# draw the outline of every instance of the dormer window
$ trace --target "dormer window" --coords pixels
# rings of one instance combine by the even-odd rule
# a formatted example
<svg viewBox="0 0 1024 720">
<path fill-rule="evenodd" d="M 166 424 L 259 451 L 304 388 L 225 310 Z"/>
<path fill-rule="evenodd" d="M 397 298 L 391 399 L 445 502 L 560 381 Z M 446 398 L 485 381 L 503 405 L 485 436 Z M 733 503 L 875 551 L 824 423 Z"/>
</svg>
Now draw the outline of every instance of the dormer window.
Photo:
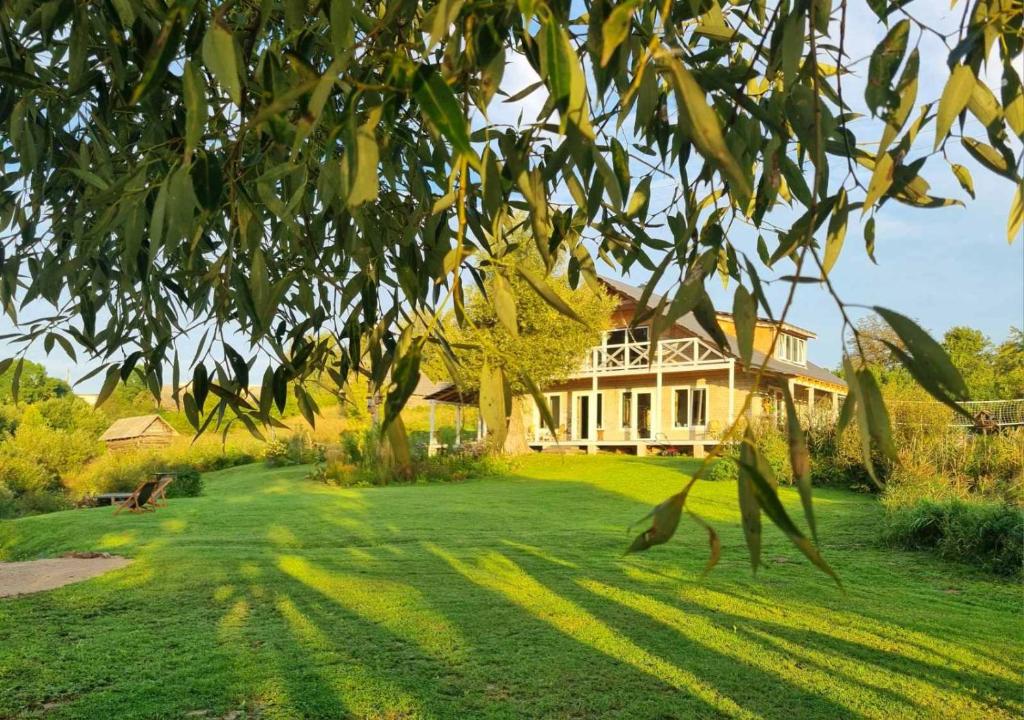
<svg viewBox="0 0 1024 720">
<path fill-rule="evenodd" d="M 778 338 L 776 349 L 776 357 L 780 360 L 801 365 L 806 365 L 806 340 L 795 336 L 783 333 Z"/>
</svg>

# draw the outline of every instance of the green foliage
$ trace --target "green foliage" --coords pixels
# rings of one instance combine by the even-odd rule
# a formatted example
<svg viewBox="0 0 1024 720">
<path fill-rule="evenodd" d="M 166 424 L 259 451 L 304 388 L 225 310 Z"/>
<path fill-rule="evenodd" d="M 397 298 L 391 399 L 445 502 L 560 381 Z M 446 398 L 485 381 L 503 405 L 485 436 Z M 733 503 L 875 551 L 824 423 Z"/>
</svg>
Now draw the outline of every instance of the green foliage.
<svg viewBox="0 0 1024 720">
<path fill-rule="evenodd" d="M 757 450 L 770 469 L 773 475 L 782 485 L 793 485 L 793 474 L 790 462 L 788 439 L 786 433 L 769 422 L 758 422 L 751 427 L 752 434 Z M 711 467 L 705 477 L 709 480 L 736 480 L 738 476 L 739 446 L 734 444 L 726 448 L 719 458 Z"/>
<path fill-rule="evenodd" d="M 544 287 L 550 298 L 545 298 L 522 271 L 535 274 L 542 270 L 543 263 L 528 233 L 519 229 L 505 238 L 510 250 L 501 258 L 509 272 L 495 273 L 484 283 L 484 290 L 467 292 L 462 323 L 453 312 L 445 317 L 445 334 L 458 365 L 447 362 L 441 350 L 428 351 L 426 366 L 428 375 L 433 378 L 449 377 L 454 368 L 456 384 L 466 391 L 480 390 L 483 367 L 502 370 L 513 394 L 526 394 L 529 390 L 522 378 L 527 377 L 541 387 L 554 380 L 563 378 L 577 371 L 586 350 L 600 342 L 600 333 L 606 329 L 616 303 L 602 288 L 594 289 L 586 285 L 572 290 L 564 275 L 556 275 Z M 555 306 L 558 302 L 572 308 L 579 321 L 568 320 Z"/>
<path fill-rule="evenodd" d="M 178 466 L 175 470 L 176 476 L 173 482 L 168 486 L 166 494 L 167 498 L 196 497 L 202 495 L 203 489 L 203 479 L 201 473 L 194 468 Z"/>
<path fill-rule="evenodd" d="M 300 431 L 293 433 L 285 438 L 276 438 L 268 441 L 264 449 L 264 460 L 268 467 L 275 467 L 306 464 L 316 461 L 320 452 L 311 442 L 308 433 Z"/>
<path fill-rule="evenodd" d="M 151 474 L 164 471 L 171 471 L 204 473 L 254 462 L 262 458 L 262 445 L 250 440 L 234 437 L 225 445 L 212 439 L 193 444 L 183 441 L 164 448 L 139 451 L 106 453 L 63 479 L 64 484 L 73 496 L 80 497 L 108 492 L 130 491 Z"/>
<path fill-rule="evenodd" d="M 884 539 L 893 546 L 916 550 L 923 549 L 934 550 L 945 559 L 959 561 L 999 574 L 1020 576 L 1024 571 L 1024 510 L 1008 504 L 954 499 L 942 502 L 923 500 L 912 506 L 894 510 L 887 516 Z"/>
<path fill-rule="evenodd" d="M 1 454 L 0 459 L 0 519 L 65 509 L 68 505 L 68 501 L 53 474 L 35 460 L 12 454 Z"/>
<path fill-rule="evenodd" d="M 997 347 L 980 331 L 973 328 L 960 326 L 949 329 L 944 335 L 943 344 L 952 361 L 961 372 L 968 386 L 971 399 L 977 400 L 992 399 L 1016 399 L 1024 397 L 1024 333 L 1019 329 L 1011 327 L 1008 339 Z"/>
<path fill-rule="evenodd" d="M 28 406 L 21 416 L 15 435 L 0 443 L 0 456 L 11 456 L 34 463 L 57 483 L 61 477 L 80 468 L 102 452 L 102 446 L 91 431 L 77 429 L 67 430 L 55 429 L 48 424 L 39 409 L 34 406 Z"/>
<path fill-rule="evenodd" d="M 73 431 L 82 431 L 97 439 L 110 424 L 112 416 L 107 413 L 96 411 L 81 399 L 73 395 L 64 396 L 41 401 L 34 404 L 35 409 L 40 413 L 48 426 L 56 430 Z"/>
<path fill-rule="evenodd" d="M 19 367 L 19 363 L 15 363 L 0 372 L 0 404 L 13 403 L 13 379 L 18 376 L 18 389 L 17 398 L 18 402 L 33 403 L 63 397 L 71 394 L 71 389 L 66 382 L 50 377 L 43 366 L 30 360 L 22 360 Z"/>
</svg>

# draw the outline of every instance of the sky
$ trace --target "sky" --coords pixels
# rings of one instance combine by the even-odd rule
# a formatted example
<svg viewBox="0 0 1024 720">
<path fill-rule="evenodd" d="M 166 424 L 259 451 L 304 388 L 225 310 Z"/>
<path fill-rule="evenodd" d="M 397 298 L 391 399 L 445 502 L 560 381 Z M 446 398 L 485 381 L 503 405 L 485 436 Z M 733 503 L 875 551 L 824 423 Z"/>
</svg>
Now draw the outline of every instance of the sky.
<svg viewBox="0 0 1024 720">
<path fill-rule="evenodd" d="M 970 167 L 977 197 L 973 201 L 961 188 L 946 162 L 939 157 L 931 158 L 922 171 L 935 196 L 963 199 L 966 205 L 935 209 L 915 209 L 890 200 L 876 217 L 876 266 L 865 252 L 860 217 L 852 213 L 842 254 L 830 278 L 844 302 L 894 309 L 913 318 L 937 337 L 953 326 L 967 325 L 980 329 L 996 343 L 1006 340 L 1011 327 L 1024 328 L 1024 237 L 1009 245 L 1006 233 L 1007 217 L 1014 189 L 1011 182 L 982 168 L 952 139 L 946 143 L 950 160 Z M 817 333 L 808 350 L 810 361 L 832 368 L 840 365 L 843 346 L 841 313 L 830 295 L 818 285 L 801 285 L 797 290 L 789 321 Z M 850 3 L 845 43 L 848 54 L 855 62 L 855 75 L 844 80 L 844 96 L 852 106 L 862 108 L 867 59 L 888 30 L 862 2 Z M 922 58 L 917 104 L 939 98 L 949 72 L 944 62 L 948 52 L 937 37 L 923 33 L 920 50 Z M 919 0 L 906 7 L 915 17 L 930 27 L 944 31 L 958 27 L 962 3 L 951 9 L 946 0 Z M 513 122 L 520 112 L 528 119 L 535 116 L 545 99 L 537 93 L 509 107 L 497 107 L 489 113 L 492 121 Z M 503 85 L 511 94 L 539 79 L 523 58 L 508 67 Z M 717 308 L 730 311 L 734 284 L 726 289 L 715 279 L 707 284 Z M 879 137 L 878 124 L 866 119 L 851 125 L 860 140 Z M 789 284 L 775 283 L 767 292 L 774 309 L 782 306 Z M 757 234 L 743 229 L 729 238 L 753 253 Z M 650 274 L 637 266 L 623 279 L 633 285 L 644 285 Z M 998 95 L 999 64 L 991 64 L 985 79 Z M 934 122 L 919 134 L 918 145 L 922 147 L 934 139 Z M 663 277 L 657 290 L 671 292 L 678 277 Z M 792 272 L 795 266 L 784 261 L 775 266 L 781 276 Z M 853 319 L 868 313 L 867 309 L 851 308 Z M 969 134 L 985 140 L 984 132 L 976 126 Z M 918 39 L 917 30 L 910 31 L 911 48 Z M 603 272 L 615 274 L 614 268 L 598 266 Z M 658 206 L 657 195 L 652 195 L 651 207 Z M 770 249 L 775 238 L 768 235 Z"/>
<path fill-rule="evenodd" d="M 970 167 L 978 199 L 972 201 L 961 189 L 945 162 L 936 156 L 923 169 L 935 196 L 963 198 L 967 206 L 922 210 L 889 201 L 877 216 L 875 266 L 864 251 L 861 228 L 852 216 L 843 251 L 831 277 L 840 296 L 849 303 L 885 306 L 913 317 L 937 337 L 956 324 L 977 327 L 997 343 L 1007 338 L 1011 326 L 1024 328 L 1024 237 L 1009 245 L 1006 236 L 1006 222 L 1013 189 L 1011 182 L 990 173 L 965 155 L 955 140 L 948 143 L 950 159 Z M 827 367 L 837 367 L 842 353 L 841 316 L 831 297 L 817 285 L 800 285 L 788 320 L 818 334 L 808 349 L 809 360 Z M 861 104 L 868 56 L 887 31 L 863 4 L 851 3 L 846 39 L 849 55 L 857 61 L 855 75 L 844 82 L 844 94 L 853 105 Z M 921 40 L 922 65 L 918 103 L 938 97 L 948 74 L 944 62 L 946 50 L 936 38 L 926 35 Z M 491 122 L 532 121 L 544 103 L 544 96 L 539 92 L 515 103 L 504 103 L 499 96 L 488 111 Z M 962 7 L 951 9 L 945 0 L 918 0 L 907 7 L 917 17 L 936 29 L 955 27 Z M 28 358 L 44 364 L 53 376 L 77 380 L 90 368 L 72 363 L 58 349 L 48 357 L 38 345 L 28 352 Z M 509 96 L 538 79 L 524 59 L 513 55 L 504 75 L 502 90 Z M 729 311 L 734 287 L 724 290 L 716 278 L 707 285 L 718 308 Z M 767 291 L 773 307 L 780 307 L 789 286 L 774 282 Z M 752 252 L 756 235 L 743 229 L 729 238 Z M 638 268 L 622 279 L 634 285 L 644 285 L 648 275 Z M 103 379 L 99 376 L 76 386 L 79 392 L 95 392 Z M 868 124 L 853 125 L 860 139 L 879 136 Z M 0 357 L 12 356 L 19 349 L 0 340 Z M 986 78 L 997 89 L 998 65 L 993 64 Z M 671 188 L 655 186 L 651 206 L 658 207 L 657 192 L 669 193 Z M 657 290 L 672 291 L 673 278 L 664 278 Z M 793 271 L 784 261 L 775 267 L 780 276 Z M 0 320 L 0 333 L 10 332 L 10 321 Z M 617 274 L 613 268 L 598 266 L 603 273 Z M 931 142 L 924 131 L 919 142 Z M 911 31 L 911 43 L 917 40 L 917 31 Z M 854 308 L 854 317 L 868 311 Z M 971 133 L 984 139 L 983 132 Z"/>
</svg>

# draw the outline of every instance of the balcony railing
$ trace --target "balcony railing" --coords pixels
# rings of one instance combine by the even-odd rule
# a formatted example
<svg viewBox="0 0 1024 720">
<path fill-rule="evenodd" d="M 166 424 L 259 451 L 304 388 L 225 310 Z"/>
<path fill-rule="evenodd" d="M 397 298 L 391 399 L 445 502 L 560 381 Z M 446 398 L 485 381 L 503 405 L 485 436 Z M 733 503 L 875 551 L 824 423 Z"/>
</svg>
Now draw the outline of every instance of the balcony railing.
<svg viewBox="0 0 1024 720">
<path fill-rule="evenodd" d="M 580 374 L 621 374 L 662 370 L 695 368 L 727 365 L 728 360 L 720 351 L 697 338 L 662 339 L 654 345 L 648 342 L 638 341 L 592 347 L 584 360 Z"/>
</svg>

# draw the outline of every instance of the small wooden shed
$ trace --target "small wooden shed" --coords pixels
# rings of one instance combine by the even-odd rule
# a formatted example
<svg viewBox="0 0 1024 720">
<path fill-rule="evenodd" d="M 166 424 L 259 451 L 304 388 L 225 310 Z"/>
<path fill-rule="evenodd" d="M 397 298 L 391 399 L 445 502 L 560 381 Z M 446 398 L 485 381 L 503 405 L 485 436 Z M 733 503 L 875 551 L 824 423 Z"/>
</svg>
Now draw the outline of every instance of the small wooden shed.
<svg viewBox="0 0 1024 720">
<path fill-rule="evenodd" d="M 117 419 L 99 438 L 106 443 L 107 448 L 113 451 L 143 448 L 162 447 L 171 443 L 178 435 L 177 431 L 157 414 Z"/>
</svg>

